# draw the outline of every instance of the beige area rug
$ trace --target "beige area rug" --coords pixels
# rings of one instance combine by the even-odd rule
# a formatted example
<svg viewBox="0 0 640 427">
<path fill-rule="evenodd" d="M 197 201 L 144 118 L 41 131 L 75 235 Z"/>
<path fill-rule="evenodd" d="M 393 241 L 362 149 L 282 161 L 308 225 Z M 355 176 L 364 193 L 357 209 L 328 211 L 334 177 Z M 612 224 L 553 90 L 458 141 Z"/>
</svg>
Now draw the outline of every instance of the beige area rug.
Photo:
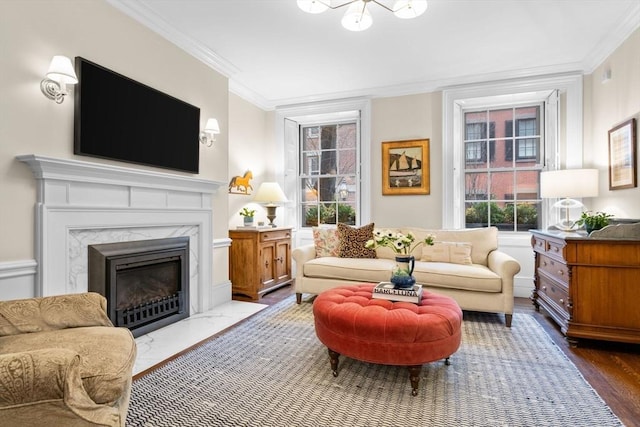
<svg viewBox="0 0 640 427">
<path fill-rule="evenodd" d="M 225 333 L 134 382 L 127 426 L 225 426 L 341 426 L 621 426 L 621 423 L 531 315 L 515 313 L 512 328 L 506 328 L 498 315 L 465 312 L 461 347 L 451 358 L 451 366 L 436 362 L 424 366 L 418 396 L 412 397 L 406 368 L 371 364 L 342 357 L 338 378 L 332 376 L 326 349 L 315 336 L 311 303 L 296 305 L 293 297 L 259 313 Z"/>
</svg>

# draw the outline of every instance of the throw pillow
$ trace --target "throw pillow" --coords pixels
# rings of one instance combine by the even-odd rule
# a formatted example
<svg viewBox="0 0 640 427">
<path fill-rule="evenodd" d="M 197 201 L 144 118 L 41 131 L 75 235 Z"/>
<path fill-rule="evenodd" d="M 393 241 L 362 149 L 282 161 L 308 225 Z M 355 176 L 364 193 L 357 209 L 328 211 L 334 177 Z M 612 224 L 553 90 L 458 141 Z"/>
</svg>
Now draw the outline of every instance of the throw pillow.
<svg viewBox="0 0 640 427">
<path fill-rule="evenodd" d="M 339 257 L 348 258 L 376 258 L 376 251 L 365 247 L 367 241 L 373 239 L 374 224 L 373 223 L 357 228 L 342 223 L 338 223 L 338 234 L 340 243 L 339 248 Z"/>
<path fill-rule="evenodd" d="M 461 242 L 437 242 L 432 246 L 424 245 L 422 249 L 422 254 L 421 261 L 432 262 L 442 262 L 468 265 L 472 264 L 471 255 L 471 251 L 472 247 L 471 243 Z"/>
<path fill-rule="evenodd" d="M 335 228 L 327 228 L 313 227 L 313 236 L 316 253 L 316 257 L 339 257 L 339 245 L 338 230 Z"/>
</svg>

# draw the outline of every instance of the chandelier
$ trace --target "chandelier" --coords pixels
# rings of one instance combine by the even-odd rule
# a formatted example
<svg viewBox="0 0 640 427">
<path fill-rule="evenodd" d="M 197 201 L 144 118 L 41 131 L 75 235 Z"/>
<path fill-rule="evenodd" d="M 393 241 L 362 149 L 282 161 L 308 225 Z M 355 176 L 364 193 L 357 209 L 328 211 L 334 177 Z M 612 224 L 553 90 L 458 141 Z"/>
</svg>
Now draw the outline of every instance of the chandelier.
<svg viewBox="0 0 640 427">
<path fill-rule="evenodd" d="M 329 9 L 336 9 L 348 6 L 345 14 L 341 22 L 343 27 L 351 31 L 361 31 L 365 30 L 371 26 L 373 22 L 371 14 L 367 9 L 368 4 L 372 2 L 393 13 L 398 17 L 404 19 L 410 19 L 422 15 L 427 9 L 427 0 L 396 0 L 392 8 L 389 7 L 377 0 L 351 0 L 335 6 L 331 6 L 331 0 L 297 0 L 298 5 L 304 12 L 315 14 L 321 13 Z"/>
</svg>

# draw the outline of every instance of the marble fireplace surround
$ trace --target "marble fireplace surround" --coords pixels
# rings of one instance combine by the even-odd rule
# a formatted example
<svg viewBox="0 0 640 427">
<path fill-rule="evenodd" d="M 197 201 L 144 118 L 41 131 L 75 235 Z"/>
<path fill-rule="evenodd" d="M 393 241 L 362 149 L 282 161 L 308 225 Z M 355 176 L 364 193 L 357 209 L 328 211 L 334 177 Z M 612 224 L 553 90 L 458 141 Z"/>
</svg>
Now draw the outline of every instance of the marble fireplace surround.
<svg viewBox="0 0 640 427">
<path fill-rule="evenodd" d="M 37 202 L 35 212 L 35 230 L 37 270 L 35 296 L 46 296 L 87 291 L 88 245 L 95 244 L 183 236 L 189 236 L 190 313 L 200 313 L 226 301 L 215 301 L 212 289 L 212 227 L 213 213 L 212 196 L 223 183 L 184 176 L 67 159 L 59 159 L 34 155 L 23 155 L 16 158 L 29 165 L 37 181 Z"/>
</svg>

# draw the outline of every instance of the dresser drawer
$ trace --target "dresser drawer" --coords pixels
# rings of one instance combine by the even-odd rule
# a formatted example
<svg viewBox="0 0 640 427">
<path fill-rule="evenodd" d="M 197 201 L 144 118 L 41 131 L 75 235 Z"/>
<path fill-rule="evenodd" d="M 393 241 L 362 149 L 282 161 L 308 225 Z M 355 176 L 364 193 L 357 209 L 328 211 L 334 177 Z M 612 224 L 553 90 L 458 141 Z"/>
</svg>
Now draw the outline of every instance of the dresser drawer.
<svg viewBox="0 0 640 427">
<path fill-rule="evenodd" d="M 540 255 L 539 268 L 547 273 L 554 278 L 568 287 L 569 277 L 569 270 L 567 265 L 546 255 Z"/>
<path fill-rule="evenodd" d="M 291 236 L 291 230 L 275 230 L 273 231 L 266 231 L 260 233 L 260 242 L 267 242 L 284 239 L 289 239 Z"/>
<path fill-rule="evenodd" d="M 563 285 L 554 281 L 552 278 L 547 277 L 547 275 L 543 273 L 539 273 L 538 296 L 560 308 L 568 315 L 569 311 L 568 304 L 568 289 Z"/>
</svg>

